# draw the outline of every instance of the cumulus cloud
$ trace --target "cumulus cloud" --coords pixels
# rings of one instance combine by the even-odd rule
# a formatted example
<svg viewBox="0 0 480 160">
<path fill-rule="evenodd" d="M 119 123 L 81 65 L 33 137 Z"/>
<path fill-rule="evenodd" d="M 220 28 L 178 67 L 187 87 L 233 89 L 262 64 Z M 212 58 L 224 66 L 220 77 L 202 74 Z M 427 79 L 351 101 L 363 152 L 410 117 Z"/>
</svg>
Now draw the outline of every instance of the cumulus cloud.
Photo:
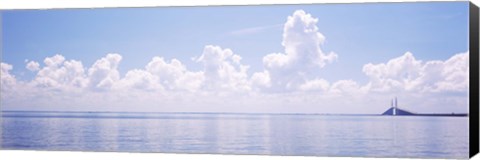
<svg viewBox="0 0 480 160">
<path fill-rule="evenodd" d="M 321 50 L 320 45 L 324 42 L 325 38 L 323 34 L 318 31 L 317 23 L 318 19 L 313 17 L 309 14 L 302 10 L 298 10 L 293 13 L 293 16 L 289 16 L 287 21 L 284 26 L 283 37 L 282 45 L 285 47 L 285 54 L 288 58 L 288 63 L 291 63 L 291 65 L 299 65 L 295 63 L 301 63 L 303 67 L 307 67 L 316 66 L 323 67 L 326 63 L 331 62 L 337 58 L 336 54 L 332 52 L 328 54 L 326 54 Z"/>
<path fill-rule="evenodd" d="M 445 61 L 436 60 L 424 62 L 416 59 L 411 52 L 407 52 L 401 56 L 388 61 L 387 63 L 374 64 L 370 63 L 363 66 L 363 71 L 370 79 L 368 86 L 371 91 L 384 92 L 416 91 L 427 92 L 454 91 L 466 91 L 468 88 L 468 53 L 460 53 L 453 56 L 449 59 Z"/>
<path fill-rule="evenodd" d="M 122 59 L 122 56 L 118 54 L 107 54 L 107 56 L 100 59 L 95 62 L 88 70 L 89 82 L 89 86 L 97 90 L 107 90 L 111 89 L 115 82 L 119 80 L 120 79 L 120 75 L 118 70 L 117 69 L 119 64 Z"/>
<path fill-rule="evenodd" d="M 205 76 L 204 76 L 203 72 L 199 71 L 201 72 L 186 72 L 180 77 L 176 80 L 176 85 L 178 89 L 193 92 L 199 90 L 200 88 L 203 84 L 205 80 Z"/>
<path fill-rule="evenodd" d="M 408 84 L 417 79 L 420 75 L 422 64 L 421 60 L 416 60 L 412 53 L 406 52 L 405 54 L 399 57 L 389 60 L 387 63 L 375 64 L 370 63 L 363 66 L 363 72 L 370 78 L 371 84 L 371 89 L 377 91 L 383 91 L 402 90 L 406 88 L 406 84 Z"/>
<path fill-rule="evenodd" d="M 27 63 L 26 68 L 31 71 L 34 72 L 32 71 L 36 71 L 40 70 L 40 66 L 38 62 L 32 61 L 31 61 Z"/>
<path fill-rule="evenodd" d="M 66 89 L 74 87 L 79 88 L 85 87 L 87 84 L 87 80 L 83 66 L 80 61 L 73 60 L 65 61 L 65 58 L 61 55 L 56 55 L 54 56 L 45 58 L 44 62 L 46 64 L 42 69 L 38 68 L 38 72 L 36 76 L 32 82 L 32 84 L 36 86 L 52 88 L 61 89 Z"/>
<path fill-rule="evenodd" d="M 149 72 L 160 77 L 162 82 L 166 84 L 166 85 L 170 85 L 175 83 L 174 81 L 183 75 L 187 70 L 185 66 L 178 60 L 176 59 L 172 59 L 169 63 L 165 61 L 163 57 L 154 57 L 147 65 L 145 68 Z"/>
<path fill-rule="evenodd" d="M 318 19 L 302 10 L 298 10 L 293 13 L 293 15 L 287 18 L 287 22 L 284 24 L 282 45 L 283 45 L 286 53 L 274 53 L 266 55 L 263 59 L 263 62 L 265 69 L 269 74 L 272 86 L 280 90 L 286 89 L 288 90 L 297 89 L 298 86 L 306 81 L 312 70 L 321 68 L 337 59 L 338 55 L 332 52 L 325 54 L 319 46 L 325 41 L 325 36 L 318 31 L 317 23 Z"/>
<path fill-rule="evenodd" d="M 80 61 L 68 60 L 60 55 L 45 58 L 44 67 L 39 70 L 36 76 L 32 81 L 18 82 L 11 73 L 13 67 L 3 62 L 1 70 L 2 96 L 3 104 L 13 104 L 31 102 L 23 105 L 51 105 L 52 100 L 59 104 L 68 104 L 80 106 L 84 104 L 91 106 L 120 106 L 140 104 L 161 106 L 165 105 L 186 106 L 192 105 L 205 106 L 218 105 L 228 103 L 215 97 L 216 93 L 221 93 L 243 91 L 248 94 L 235 94 L 239 97 L 224 97 L 221 99 L 239 103 L 235 106 L 250 105 L 270 106 L 272 110 L 277 110 L 271 105 L 281 107 L 286 111 L 294 111 L 314 109 L 314 106 L 349 106 L 361 104 L 368 106 L 376 106 L 379 112 L 383 111 L 382 104 L 387 103 L 377 99 L 386 99 L 396 95 L 406 97 L 414 95 L 427 100 L 430 93 L 463 92 L 468 91 L 468 53 L 457 54 L 446 60 L 423 61 L 417 60 L 411 52 L 392 59 L 384 63 L 364 65 L 363 71 L 369 78 L 369 82 L 363 85 L 354 80 L 341 80 L 330 82 L 325 79 L 317 78 L 306 80 L 291 92 L 262 92 L 261 88 L 269 88 L 273 83 L 269 71 L 257 72 L 249 76 L 246 71 L 247 67 L 241 64 L 241 57 L 228 49 L 223 49 L 217 46 L 207 46 L 204 52 L 196 61 L 204 65 L 201 71 L 191 71 L 178 60 L 174 59 L 167 61 L 160 57 L 155 57 L 142 69 L 134 69 L 127 71 L 123 77 L 116 71 L 122 56 L 115 54 L 110 54 L 98 60 L 89 68 L 87 73 Z M 446 95 L 441 103 L 450 106 L 458 106 L 464 103 L 459 99 Z M 429 101 L 417 101 L 411 100 L 409 105 L 420 105 L 435 106 L 440 104 Z M 343 109 L 335 109 L 321 108 L 322 111 L 339 112 Z M 58 92 L 51 92 L 47 89 L 54 89 Z M 366 112 L 357 107 L 356 111 Z M 5 96 L 15 100 L 5 100 Z M 101 85 L 109 82 L 108 86 Z"/>
<path fill-rule="evenodd" d="M 362 95 L 366 93 L 364 88 L 354 80 L 339 80 L 332 84 L 330 93 L 343 96 L 354 95 Z"/>
<path fill-rule="evenodd" d="M 461 53 L 453 56 L 449 59 L 447 61 L 443 62 L 443 69 L 441 73 L 442 77 L 441 81 L 436 83 L 438 91 L 443 91 L 441 90 L 447 91 L 464 92 L 468 90 L 469 78 L 469 58 L 468 53 Z M 425 69 L 424 68 L 425 72 L 429 72 L 429 70 Z M 433 82 L 429 81 L 425 81 L 431 83 Z"/>
<path fill-rule="evenodd" d="M 172 90 L 184 90 L 192 92 L 196 91 L 200 88 L 203 83 L 204 79 L 204 75 L 202 71 L 189 71 L 183 63 L 177 59 L 173 59 L 169 61 L 165 61 L 163 57 L 154 57 L 145 67 L 146 71 L 157 77 L 157 83 L 161 84 L 165 89 Z"/>
<path fill-rule="evenodd" d="M 121 79 L 115 86 L 119 89 L 135 89 L 147 91 L 154 91 L 163 90 L 163 86 L 159 83 L 158 82 L 158 76 L 155 76 L 151 73 L 144 70 L 135 69 L 127 72 L 124 78 Z"/>
<path fill-rule="evenodd" d="M 16 80 L 15 76 L 10 73 L 10 69 L 11 71 L 13 68 L 13 66 L 9 64 L 5 63 L 1 62 L 3 63 L 0 63 L 0 74 L 1 90 L 3 91 L 9 89 L 10 89 L 16 84 Z"/>
<path fill-rule="evenodd" d="M 309 81 L 308 81 L 305 83 L 301 85 L 300 85 L 299 89 L 303 91 L 327 91 L 329 89 L 330 85 L 328 81 L 323 79 L 317 79 Z"/>
<path fill-rule="evenodd" d="M 253 89 L 257 89 L 257 91 L 261 89 L 263 89 L 271 87 L 271 83 L 270 76 L 268 71 L 264 71 L 262 72 L 257 72 L 252 75 L 250 82 Z"/>
<path fill-rule="evenodd" d="M 203 63 L 204 69 L 205 81 L 203 87 L 208 90 L 219 90 L 217 89 L 236 91 L 245 91 L 250 89 L 248 79 L 247 71 L 249 66 L 240 64 L 241 57 L 235 54 L 229 49 L 223 49 L 219 46 L 207 45 L 204 49 L 202 55 L 195 61 Z"/>
</svg>

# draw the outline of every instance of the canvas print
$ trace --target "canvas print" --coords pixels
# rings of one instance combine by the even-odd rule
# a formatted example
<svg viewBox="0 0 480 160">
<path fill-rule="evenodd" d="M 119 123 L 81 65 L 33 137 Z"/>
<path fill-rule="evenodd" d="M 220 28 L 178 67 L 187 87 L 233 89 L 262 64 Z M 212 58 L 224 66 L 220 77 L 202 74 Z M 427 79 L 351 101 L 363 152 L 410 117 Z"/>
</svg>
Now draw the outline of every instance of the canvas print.
<svg viewBox="0 0 480 160">
<path fill-rule="evenodd" d="M 26 10 L 1 10 L 1 148 L 7 150 L 43 150 L 232 154 L 307 156 L 437 158 L 468 158 L 469 150 L 469 92 L 468 2 L 428 2 L 422 3 L 308 4 L 284 5 L 175 7 L 71 9 Z"/>
</svg>

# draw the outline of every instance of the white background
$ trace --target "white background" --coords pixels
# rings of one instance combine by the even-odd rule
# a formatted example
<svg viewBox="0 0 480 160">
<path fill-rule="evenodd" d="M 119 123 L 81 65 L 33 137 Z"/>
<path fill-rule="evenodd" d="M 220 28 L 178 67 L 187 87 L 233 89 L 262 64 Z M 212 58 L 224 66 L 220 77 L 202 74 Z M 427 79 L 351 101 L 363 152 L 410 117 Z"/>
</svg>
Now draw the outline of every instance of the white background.
<svg viewBox="0 0 480 160">
<path fill-rule="evenodd" d="M 110 7 L 136 7 L 159 6 L 190 6 L 194 5 L 198 6 L 209 5 L 234 5 L 257 4 L 285 4 L 308 3 L 334 3 L 365 2 L 400 2 L 423 1 L 429 0 L 295 0 L 236 0 L 232 1 L 212 0 L 206 0 L 202 1 L 194 0 L 166 0 L 162 1 L 150 0 L 137 0 L 133 1 L 127 0 L 0 0 L 0 9 L 37 9 L 60 8 L 87 8 Z M 298 160 L 337 159 L 343 160 L 352 159 L 374 159 L 378 160 L 378 158 L 362 158 L 340 157 L 317 157 L 265 156 L 243 155 L 218 155 L 192 154 L 138 153 L 119 153 L 91 152 L 47 151 L 6 151 L 2 150 L 0 153 L 0 158 L 7 160 L 35 160 L 39 159 L 60 160 L 66 159 L 71 160 L 130 160 L 134 159 L 143 160 L 163 159 L 174 160 L 192 160 L 217 159 L 240 160 L 247 159 L 270 160 Z M 477 6 L 480 5 L 480 0 L 472 0 Z M 478 155 L 472 159 L 480 160 L 480 156 Z M 434 0 L 437 1 L 446 1 L 444 0 Z"/>
</svg>

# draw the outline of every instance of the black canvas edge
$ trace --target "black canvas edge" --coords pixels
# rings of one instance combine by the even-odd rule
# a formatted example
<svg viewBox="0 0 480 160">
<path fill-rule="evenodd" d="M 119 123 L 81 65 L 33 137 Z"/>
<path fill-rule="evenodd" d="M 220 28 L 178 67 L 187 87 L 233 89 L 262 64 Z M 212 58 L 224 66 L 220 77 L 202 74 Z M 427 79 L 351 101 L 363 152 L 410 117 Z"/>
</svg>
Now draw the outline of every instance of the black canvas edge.
<svg viewBox="0 0 480 160">
<path fill-rule="evenodd" d="M 469 65 L 469 78 L 470 76 L 469 85 L 469 133 L 469 154 L 470 158 L 476 155 L 479 151 L 479 104 L 479 73 L 479 12 L 479 8 L 471 2 L 469 4 Z"/>
</svg>

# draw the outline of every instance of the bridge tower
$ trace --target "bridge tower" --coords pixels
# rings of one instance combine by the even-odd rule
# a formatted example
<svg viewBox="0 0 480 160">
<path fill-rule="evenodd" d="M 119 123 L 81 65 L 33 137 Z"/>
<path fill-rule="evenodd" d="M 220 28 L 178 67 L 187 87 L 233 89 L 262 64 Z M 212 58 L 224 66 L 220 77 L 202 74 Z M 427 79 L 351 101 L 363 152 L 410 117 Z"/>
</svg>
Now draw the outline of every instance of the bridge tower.
<svg viewBox="0 0 480 160">
<path fill-rule="evenodd" d="M 397 111 L 398 104 L 397 101 L 397 97 L 395 97 L 395 100 L 393 108 L 393 115 L 397 115 L 396 111 Z"/>
</svg>

